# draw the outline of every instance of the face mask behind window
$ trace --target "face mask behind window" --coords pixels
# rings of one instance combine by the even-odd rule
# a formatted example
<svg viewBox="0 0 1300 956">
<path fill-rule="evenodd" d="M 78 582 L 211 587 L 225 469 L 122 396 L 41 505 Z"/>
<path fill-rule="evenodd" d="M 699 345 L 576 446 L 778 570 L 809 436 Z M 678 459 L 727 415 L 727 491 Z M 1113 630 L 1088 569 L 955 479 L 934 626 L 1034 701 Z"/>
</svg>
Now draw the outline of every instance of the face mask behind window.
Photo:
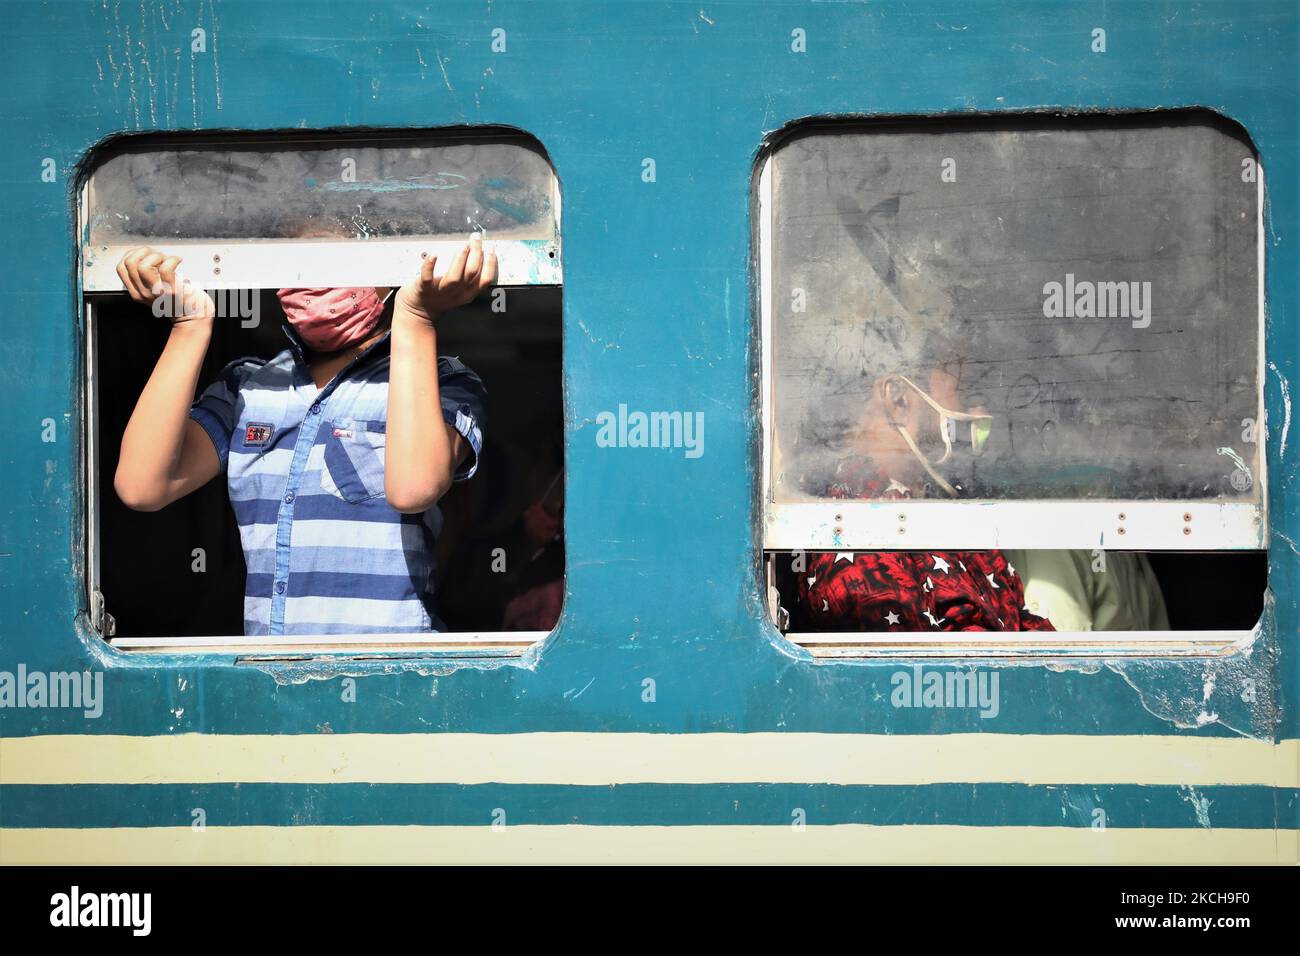
<svg viewBox="0 0 1300 956">
<path fill-rule="evenodd" d="M 954 411 L 941 405 L 927 393 L 905 376 L 899 375 L 900 379 L 917 392 L 939 417 L 939 431 L 945 447 L 944 455 L 932 463 L 923 452 L 905 425 L 894 423 L 911 452 L 921 464 L 927 473 L 948 495 L 956 497 L 958 493 L 955 487 L 941 476 L 934 466 L 946 463 L 954 456 L 953 439 L 958 433 L 958 422 L 969 422 L 970 453 L 977 457 L 982 454 L 992 429 L 992 416 L 987 414 L 976 414 Z"/>
<path fill-rule="evenodd" d="M 319 352 L 336 352 L 368 337 L 379 324 L 387 297 L 381 299 L 373 287 L 349 288 L 279 289 L 277 294 L 286 316 L 305 343 L 313 350 Z"/>
</svg>

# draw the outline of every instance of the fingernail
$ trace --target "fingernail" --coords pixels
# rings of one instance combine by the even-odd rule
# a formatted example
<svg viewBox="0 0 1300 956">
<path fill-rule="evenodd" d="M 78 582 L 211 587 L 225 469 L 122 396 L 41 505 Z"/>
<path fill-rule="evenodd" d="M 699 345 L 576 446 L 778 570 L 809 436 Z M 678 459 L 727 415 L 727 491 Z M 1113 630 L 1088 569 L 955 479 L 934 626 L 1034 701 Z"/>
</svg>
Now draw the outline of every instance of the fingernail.
<svg viewBox="0 0 1300 956">
<path fill-rule="evenodd" d="M 483 237 L 481 233 L 476 232 L 471 235 L 471 240 L 481 242 Z"/>
</svg>

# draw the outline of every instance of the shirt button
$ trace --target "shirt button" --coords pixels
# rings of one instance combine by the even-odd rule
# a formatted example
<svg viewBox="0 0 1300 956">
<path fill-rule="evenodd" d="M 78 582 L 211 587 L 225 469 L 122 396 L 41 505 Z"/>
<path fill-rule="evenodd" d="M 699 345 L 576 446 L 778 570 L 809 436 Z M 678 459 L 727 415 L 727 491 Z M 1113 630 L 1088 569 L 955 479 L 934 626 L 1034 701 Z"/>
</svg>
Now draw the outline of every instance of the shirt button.
<svg viewBox="0 0 1300 956">
<path fill-rule="evenodd" d="M 285 582 L 281 581 L 275 583 L 275 589 L 277 593 L 282 594 L 285 592 L 286 586 Z"/>
<path fill-rule="evenodd" d="M 317 402 L 310 407 L 310 412 L 313 414 L 318 414 L 321 410 L 320 406 Z"/>
<path fill-rule="evenodd" d="M 293 492 L 289 492 L 285 495 L 284 499 L 286 503 L 291 503 L 295 500 L 295 495 Z"/>
</svg>

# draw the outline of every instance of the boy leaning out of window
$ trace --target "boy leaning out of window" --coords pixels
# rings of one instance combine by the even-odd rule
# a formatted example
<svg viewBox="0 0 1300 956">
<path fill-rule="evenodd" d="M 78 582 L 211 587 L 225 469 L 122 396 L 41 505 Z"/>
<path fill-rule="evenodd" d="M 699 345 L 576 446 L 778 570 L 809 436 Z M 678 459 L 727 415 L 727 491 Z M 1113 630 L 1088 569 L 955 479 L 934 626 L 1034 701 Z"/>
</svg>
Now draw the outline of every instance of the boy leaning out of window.
<svg viewBox="0 0 1300 956">
<path fill-rule="evenodd" d="M 479 377 L 456 359 L 439 354 L 437 323 L 441 314 L 471 301 L 496 281 L 498 263 L 476 234 L 441 276 L 435 278 L 435 256 L 424 259 L 419 275 L 400 288 L 278 289 L 287 324 L 288 347 L 270 360 L 248 357 L 231 362 L 194 403 L 201 366 L 211 338 L 215 309 L 211 297 L 178 274 L 179 258 L 147 247 L 128 252 L 116 270 L 132 300 L 149 306 L 169 295 L 170 336 L 124 432 L 114 488 L 125 504 L 140 511 L 158 511 L 224 472 L 247 564 L 243 627 L 250 636 L 441 630 L 433 596 L 434 544 L 443 522 L 437 503 L 453 482 L 473 476 L 481 449 L 486 396 Z"/>
</svg>

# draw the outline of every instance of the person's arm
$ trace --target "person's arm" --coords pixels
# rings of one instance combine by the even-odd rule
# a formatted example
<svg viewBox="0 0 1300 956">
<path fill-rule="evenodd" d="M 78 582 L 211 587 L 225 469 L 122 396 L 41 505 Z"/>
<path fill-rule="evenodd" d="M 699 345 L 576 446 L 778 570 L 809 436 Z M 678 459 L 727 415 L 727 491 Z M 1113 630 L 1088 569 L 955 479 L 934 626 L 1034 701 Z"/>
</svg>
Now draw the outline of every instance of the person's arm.
<svg viewBox="0 0 1300 956">
<path fill-rule="evenodd" d="M 133 301 L 152 306 L 160 302 L 172 323 L 171 333 L 152 374 L 140 396 L 123 435 L 114 486 L 121 501 L 134 510 L 155 511 L 200 487 L 217 475 L 221 467 L 216 449 L 202 427 L 188 416 L 210 338 L 215 307 L 210 297 L 183 279 L 178 291 L 176 269 L 181 260 L 146 247 L 129 251 L 116 269 Z"/>
<path fill-rule="evenodd" d="M 470 450 L 459 433 L 444 421 L 440 397 L 436 323 L 442 313 L 472 301 L 480 292 L 494 285 L 497 274 L 496 254 L 483 252 L 480 237 L 474 236 L 441 278 L 434 278 L 435 257 L 429 256 L 423 263 L 419 277 L 397 292 L 392 323 L 385 457 L 385 490 L 388 503 L 402 513 L 421 513 L 436 503 L 450 489 L 458 462 Z"/>
</svg>

